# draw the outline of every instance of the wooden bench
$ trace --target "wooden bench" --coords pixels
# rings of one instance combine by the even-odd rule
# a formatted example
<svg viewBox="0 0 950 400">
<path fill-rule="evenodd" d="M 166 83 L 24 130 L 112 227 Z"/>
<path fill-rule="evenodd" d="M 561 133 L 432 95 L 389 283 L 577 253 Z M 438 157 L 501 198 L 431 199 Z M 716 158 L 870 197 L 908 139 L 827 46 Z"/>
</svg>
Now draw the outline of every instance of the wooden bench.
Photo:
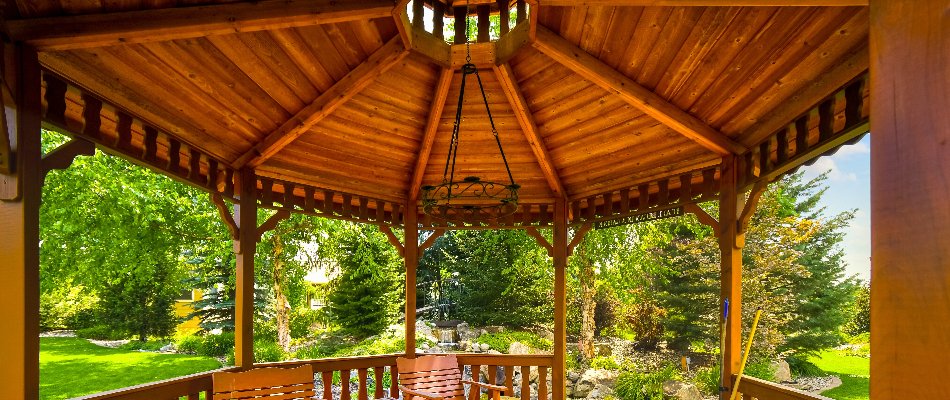
<svg viewBox="0 0 950 400">
<path fill-rule="evenodd" d="M 316 399 L 316 394 L 314 388 L 314 375 L 312 366 L 308 364 L 295 368 L 261 368 L 237 372 L 220 372 L 212 374 L 213 386 L 213 400 L 232 400 L 260 398 L 287 400 L 307 400 Z"/>
</svg>

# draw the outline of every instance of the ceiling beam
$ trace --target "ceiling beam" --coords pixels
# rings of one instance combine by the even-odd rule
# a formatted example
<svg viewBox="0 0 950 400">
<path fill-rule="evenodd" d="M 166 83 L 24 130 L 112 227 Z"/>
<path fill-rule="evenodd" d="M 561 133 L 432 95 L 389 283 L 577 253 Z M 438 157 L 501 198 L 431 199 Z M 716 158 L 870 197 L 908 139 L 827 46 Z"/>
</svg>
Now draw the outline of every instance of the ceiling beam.
<svg viewBox="0 0 950 400">
<path fill-rule="evenodd" d="M 533 44 L 537 49 L 597 85 L 620 96 L 626 102 L 665 125 L 689 138 L 704 147 L 721 155 L 740 154 L 748 150 L 745 147 L 707 125 L 697 118 L 669 102 L 660 96 L 619 72 L 555 33 L 541 26 L 537 26 L 537 40 Z"/>
<path fill-rule="evenodd" d="M 109 13 L 13 20 L 7 20 L 6 25 L 13 40 L 26 42 L 41 51 L 66 50 L 134 43 L 150 42 L 296 27 L 387 17 L 392 17 L 394 0 L 264 0 L 264 1 L 130 11 Z"/>
<path fill-rule="evenodd" d="M 540 0 L 541 6 L 869 6 L 869 0 Z"/>
<path fill-rule="evenodd" d="M 418 198 L 424 174 L 429 161 L 431 152 L 443 112 L 451 82 L 455 72 L 453 69 L 446 68 L 442 68 L 439 77 L 430 106 L 428 117 L 412 177 L 408 195 L 409 202 L 415 202 Z"/>
<path fill-rule="evenodd" d="M 566 197 L 565 191 L 550 154 L 540 134 L 536 123 L 511 69 L 508 63 L 493 67 L 496 75 L 533 152 L 549 186 L 556 197 Z"/>
<path fill-rule="evenodd" d="M 326 91 L 280 126 L 234 162 L 237 168 L 246 166 L 257 167 L 305 133 L 340 106 L 371 84 L 374 80 L 409 54 L 397 35 L 376 51 L 366 60 Z"/>
</svg>

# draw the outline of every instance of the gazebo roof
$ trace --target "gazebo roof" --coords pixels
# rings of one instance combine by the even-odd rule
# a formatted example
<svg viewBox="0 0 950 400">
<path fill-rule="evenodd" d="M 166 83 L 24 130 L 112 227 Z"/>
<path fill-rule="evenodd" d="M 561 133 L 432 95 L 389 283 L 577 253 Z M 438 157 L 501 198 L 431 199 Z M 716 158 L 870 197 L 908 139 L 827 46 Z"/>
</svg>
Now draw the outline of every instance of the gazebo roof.
<svg viewBox="0 0 950 400">
<path fill-rule="evenodd" d="M 228 198 L 233 196 L 237 170 L 254 167 L 263 206 L 399 226 L 404 205 L 413 203 L 421 183 L 440 182 L 455 114 L 465 45 L 450 45 L 407 18 L 405 2 L 303 2 L 127 1 L 123 2 L 20 0 L 6 12 L 12 37 L 37 45 L 45 75 L 46 121 L 83 139 Z M 530 17 L 496 41 L 470 45 L 515 179 L 521 186 L 522 212 L 500 225 L 545 225 L 549 206 L 560 196 L 571 202 L 573 223 L 611 218 L 714 197 L 722 156 L 736 156 L 746 162 L 739 179 L 746 184 L 771 179 L 867 131 L 868 7 L 651 7 L 614 5 L 640 2 L 606 1 L 604 6 L 562 6 L 570 1 L 531 3 Z M 504 181 L 506 176 L 479 99 L 472 93 L 465 103 L 457 175 Z"/>
</svg>

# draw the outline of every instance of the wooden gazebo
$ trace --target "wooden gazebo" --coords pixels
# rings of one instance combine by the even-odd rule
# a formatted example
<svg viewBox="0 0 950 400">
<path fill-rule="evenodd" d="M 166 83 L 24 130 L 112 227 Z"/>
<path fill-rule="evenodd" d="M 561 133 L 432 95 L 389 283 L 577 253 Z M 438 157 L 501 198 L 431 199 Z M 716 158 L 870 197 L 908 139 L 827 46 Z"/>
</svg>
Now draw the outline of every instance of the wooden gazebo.
<svg viewBox="0 0 950 400">
<path fill-rule="evenodd" d="M 950 128 L 950 4 L 945 0 L 517 0 L 469 0 L 478 40 L 470 44 L 472 62 L 478 66 L 514 178 L 522 185 L 517 213 L 484 223 L 447 223 L 420 212 L 420 185 L 439 180 L 448 147 L 465 56 L 466 2 L 449 0 L 336 0 L 181 1 L 15 0 L 3 4 L 2 100 L 6 110 L 0 147 L 0 262 L 5 278 L 0 300 L 7 328 L 0 332 L 0 381 L 9 400 L 38 398 L 38 216 L 43 176 L 96 147 L 210 192 L 232 231 L 237 257 L 236 367 L 254 367 L 252 323 L 254 250 L 261 231 L 292 212 L 380 225 L 405 256 L 406 288 L 414 288 L 418 254 L 433 241 L 419 242 L 419 230 L 476 229 L 525 229 L 550 251 L 555 273 L 555 350 L 553 356 L 463 356 L 462 364 L 504 369 L 509 388 L 514 368 L 539 368 L 541 398 L 565 399 L 565 267 L 569 253 L 593 223 L 681 208 L 716 228 L 722 253 L 722 297 L 730 299 L 725 373 L 735 375 L 739 360 L 742 233 L 766 183 L 861 137 L 875 121 L 872 167 L 873 290 L 872 398 L 936 398 L 949 394 L 950 318 L 950 216 L 946 150 Z M 504 182 L 504 169 L 488 130 L 483 106 L 474 100 L 466 104 L 459 172 Z M 190 398 L 211 389 L 208 373 L 92 396 L 99 399 Z M 395 364 L 395 355 L 309 362 L 325 378 L 334 371 L 358 370 L 360 400 L 385 396 L 381 384 L 368 394 L 365 378 Z M 745 379 L 739 391 L 762 400 L 807 397 L 770 384 Z M 45 156 L 40 154 L 40 126 L 68 133 L 73 140 Z M 415 295 L 406 297 L 406 354 L 414 356 Z M 715 220 L 694 204 L 717 199 L 725 212 Z M 273 219 L 258 228 L 255 216 L 258 208 L 276 209 Z M 500 39 L 489 35 L 490 14 L 501 14 Z M 442 31 L 447 19 L 455 19 L 455 41 L 448 44 Z M 537 230 L 553 228 L 551 243 Z M 542 384 L 550 368 L 552 387 Z M 392 230 L 405 230 L 403 244 Z"/>
</svg>

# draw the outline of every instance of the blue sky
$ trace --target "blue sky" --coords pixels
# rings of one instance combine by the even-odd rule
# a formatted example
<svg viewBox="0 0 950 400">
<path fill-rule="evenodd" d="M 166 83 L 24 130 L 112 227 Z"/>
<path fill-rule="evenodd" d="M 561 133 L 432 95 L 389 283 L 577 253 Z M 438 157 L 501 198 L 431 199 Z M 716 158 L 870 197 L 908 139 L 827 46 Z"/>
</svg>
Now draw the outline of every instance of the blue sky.
<svg viewBox="0 0 950 400">
<path fill-rule="evenodd" d="M 866 135 L 858 144 L 842 147 L 835 155 L 819 158 L 812 166 L 804 167 L 805 179 L 811 179 L 824 172 L 829 171 L 829 188 L 822 200 L 823 205 L 827 207 L 826 215 L 831 215 L 850 210 L 857 210 L 854 219 L 848 228 L 842 246 L 845 252 L 845 259 L 848 264 L 847 275 L 856 275 L 867 282 L 870 278 L 870 135 Z"/>
</svg>

